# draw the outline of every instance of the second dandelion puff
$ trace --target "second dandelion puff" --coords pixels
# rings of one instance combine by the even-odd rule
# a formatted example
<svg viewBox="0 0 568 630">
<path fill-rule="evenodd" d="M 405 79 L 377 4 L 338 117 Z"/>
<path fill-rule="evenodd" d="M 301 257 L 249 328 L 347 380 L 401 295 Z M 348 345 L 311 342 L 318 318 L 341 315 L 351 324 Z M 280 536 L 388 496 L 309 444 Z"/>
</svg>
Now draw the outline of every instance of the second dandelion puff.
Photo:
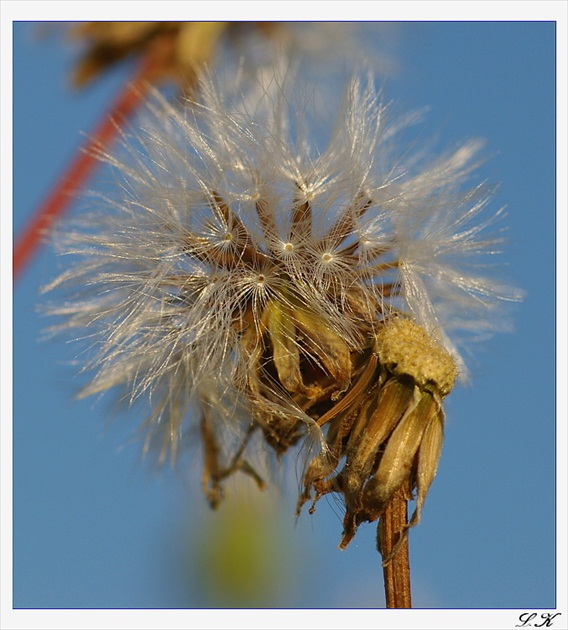
<svg viewBox="0 0 568 630">
<path fill-rule="evenodd" d="M 116 192 L 102 196 L 100 206 L 76 228 L 62 227 L 56 239 L 61 250 L 80 258 L 48 287 L 67 290 L 65 305 L 51 309 L 63 318 L 61 328 L 87 328 L 92 354 L 86 367 L 95 373 L 83 395 L 120 387 L 129 400 L 148 395 L 153 410 L 145 425 L 147 450 L 157 448 L 161 458 L 176 457 L 184 438 L 198 423 L 205 455 L 204 485 L 212 505 L 220 501 L 223 479 L 239 469 L 263 483 L 246 458 L 247 445 L 257 437 L 280 456 L 307 437 L 319 439 L 319 451 L 306 462 L 299 507 L 331 491 L 344 497 L 346 509 L 341 547 L 347 545 L 361 522 L 378 520 L 397 491 L 410 500 L 416 494 L 415 524 L 436 471 L 443 440 L 443 400 L 464 368 L 455 333 L 487 330 L 488 312 L 516 294 L 478 273 L 472 259 L 494 249 L 495 239 L 484 236 L 493 219 L 480 219 L 490 195 L 483 187 L 466 187 L 480 143 L 471 141 L 437 159 L 411 158 L 402 140 L 404 128 L 374 88 L 372 78 L 351 80 L 325 149 L 318 150 L 312 125 L 321 126 L 305 102 L 295 106 L 291 95 L 300 92 L 290 79 L 273 79 L 225 92 L 214 79 L 203 79 L 197 100 L 178 107 L 155 95 L 138 130 L 123 135 L 123 151 L 99 156 L 114 168 L 119 178 Z"/>
</svg>

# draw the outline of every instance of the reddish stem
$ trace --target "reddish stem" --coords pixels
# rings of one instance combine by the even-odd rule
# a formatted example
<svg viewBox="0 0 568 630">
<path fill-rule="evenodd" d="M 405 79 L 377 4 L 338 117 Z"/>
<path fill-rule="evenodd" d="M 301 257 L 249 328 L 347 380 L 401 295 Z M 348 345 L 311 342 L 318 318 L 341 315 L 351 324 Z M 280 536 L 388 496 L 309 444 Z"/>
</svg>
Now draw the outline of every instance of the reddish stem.
<svg viewBox="0 0 568 630">
<path fill-rule="evenodd" d="M 13 259 L 13 276 L 15 281 L 22 272 L 40 246 L 42 240 L 56 218 L 66 211 L 77 193 L 83 188 L 99 161 L 94 155 L 94 150 L 108 147 L 116 136 L 117 130 L 116 123 L 125 121 L 135 110 L 147 90 L 146 83 L 141 79 L 148 76 L 145 64 L 134 80 L 123 87 L 108 113 L 106 113 L 90 137 L 83 145 L 67 169 L 59 179 L 52 190 L 25 227 L 15 243 Z"/>
</svg>

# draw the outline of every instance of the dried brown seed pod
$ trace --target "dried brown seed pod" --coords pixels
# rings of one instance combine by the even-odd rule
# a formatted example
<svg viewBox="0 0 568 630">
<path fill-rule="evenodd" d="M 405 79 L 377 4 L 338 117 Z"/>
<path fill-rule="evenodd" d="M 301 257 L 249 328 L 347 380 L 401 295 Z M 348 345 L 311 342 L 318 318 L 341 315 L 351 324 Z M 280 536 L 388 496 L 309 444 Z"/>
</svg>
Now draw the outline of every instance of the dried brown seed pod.
<svg viewBox="0 0 568 630">
<path fill-rule="evenodd" d="M 327 435 L 328 453 L 318 457 L 308 466 L 304 478 L 304 488 L 299 507 L 309 499 L 312 487 L 316 492 L 314 503 L 324 494 L 334 492 L 343 495 L 346 507 L 343 536 L 340 545 L 343 549 L 351 541 L 360 523 L 379 519 L 396 492 L 402 490 L 408 501 L 416 490 L 416 510 L 408 526 L 418 523 L 427 493 L 435 475 L 442 447 L 444 416 L 442 400 L 450 392 L 457 377 L 457 368 L 453 358 L 420 326 L 411 320 L 396 316 L 386 320 L 376 332 L 367 365 L 353 380 L 352 388 L 318 423 L 330 422 Z M 341 470 L 335 473 L 336 467 L 344 456 L 345 462 Z"/>
</svg>

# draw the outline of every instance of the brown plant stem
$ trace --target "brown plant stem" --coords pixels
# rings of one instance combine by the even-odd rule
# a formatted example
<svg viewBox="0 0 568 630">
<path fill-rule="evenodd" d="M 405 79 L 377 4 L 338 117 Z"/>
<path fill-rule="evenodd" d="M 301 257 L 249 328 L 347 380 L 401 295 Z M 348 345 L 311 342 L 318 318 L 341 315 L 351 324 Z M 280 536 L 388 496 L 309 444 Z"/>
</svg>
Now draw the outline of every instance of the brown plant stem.
<svg viewBox="0 0 568 630">
<path fill-rule="evenodd" d="M 147 90 L 145 80 L 148 76 L 148 64 L 144 63 L 133 81 L 124 86 L 110 109 L 105 115 L 43 202 L 29 221 L 15 243 L 13 258 L 13 277 L 15 281 L 36 252 L 55 219 L 66 211 L 76 195 L 85 185 L 99 161 L 94 154 L 94 149 L 100 150 L 109 147 L 117 133 L 117 123 L 122 123 L 133 113 Z"/>
<path fill-rule="evenodd" d="M 379 520 L 377 542 L 378 549 L 383 559 L 383 570 L 386 604 L 386 608 L 411 608 L 411 592 L 408 537 L 404 531 L 408 521 L 407 510 L 407 501 L 403 491 L 398 489 Z"/>
</svg>

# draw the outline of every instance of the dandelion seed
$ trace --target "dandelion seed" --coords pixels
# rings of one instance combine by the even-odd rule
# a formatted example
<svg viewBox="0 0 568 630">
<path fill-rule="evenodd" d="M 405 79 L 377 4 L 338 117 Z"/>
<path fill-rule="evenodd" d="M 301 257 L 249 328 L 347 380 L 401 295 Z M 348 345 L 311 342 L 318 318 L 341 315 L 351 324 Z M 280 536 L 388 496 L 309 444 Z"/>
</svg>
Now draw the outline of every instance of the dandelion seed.
<svg viewBox="0 0 568 630">
<path fill-rule="evenodd" d="M 466 186 L 481 145 L 473 141 L 440 158 L 400 160 L 407 152 L 400 136 L 401 128 L 370 78 L 351 80 L 327 146 L 319 146 L 305 133 L 311 129 L 305 104 L 296 104 L 291 96 L 302 92 L 291 78 L 271 78 L 245 97 L 243 106 L 212 79 L 205 79 L 198 99 L 178 108 L 156 95 L 139 129 L 123 136 L 123 155 L 100 155 L 115 168 L 120 179 L 117 194 L 83 222 L 83 229 L 62 229 L 57 238 L 61 249 L 80 258 L 47 288 L 68 288 L 66 305 L 51 310 L 65 318 L 61 328 L 87 327 L 98 342 L 87 368 L 96 372 L 84 395 L 121 386 L 130 400 L 149 394 L 154 412 L 146 424 L 148 449 L 156 441 L 162 459 L 175 455 L 184 435 L 198 424 L 205 453 L 204 486 L 212 504 L 217 505 L 225 478 L 238 470 L 263 483 L 244 455 L 255 434 L 280 456 L 305 438 L 316 438 L 322 449 L 306 463 L 298 509 L 330 492 L 342 495 L 346 508 L 342 546 L 348 545 L 360 523 L 380 519 L 396 495 L 417 501 L 409 526 L 417 523 L 436 470 L 443 440 L 443 400 L 466 369 L 457 333 L 486 332 L 490 314 L 501 298 L 516 299 L 519 294 L 480 274 L 473 261 L 494 250 L 495 239 L 485 236 L 494 219 L 478 220 L 487 209 L 490 190 Z M 240 426 L 240 438 L 223 447 L 221 438 Z"/>
</svg>

